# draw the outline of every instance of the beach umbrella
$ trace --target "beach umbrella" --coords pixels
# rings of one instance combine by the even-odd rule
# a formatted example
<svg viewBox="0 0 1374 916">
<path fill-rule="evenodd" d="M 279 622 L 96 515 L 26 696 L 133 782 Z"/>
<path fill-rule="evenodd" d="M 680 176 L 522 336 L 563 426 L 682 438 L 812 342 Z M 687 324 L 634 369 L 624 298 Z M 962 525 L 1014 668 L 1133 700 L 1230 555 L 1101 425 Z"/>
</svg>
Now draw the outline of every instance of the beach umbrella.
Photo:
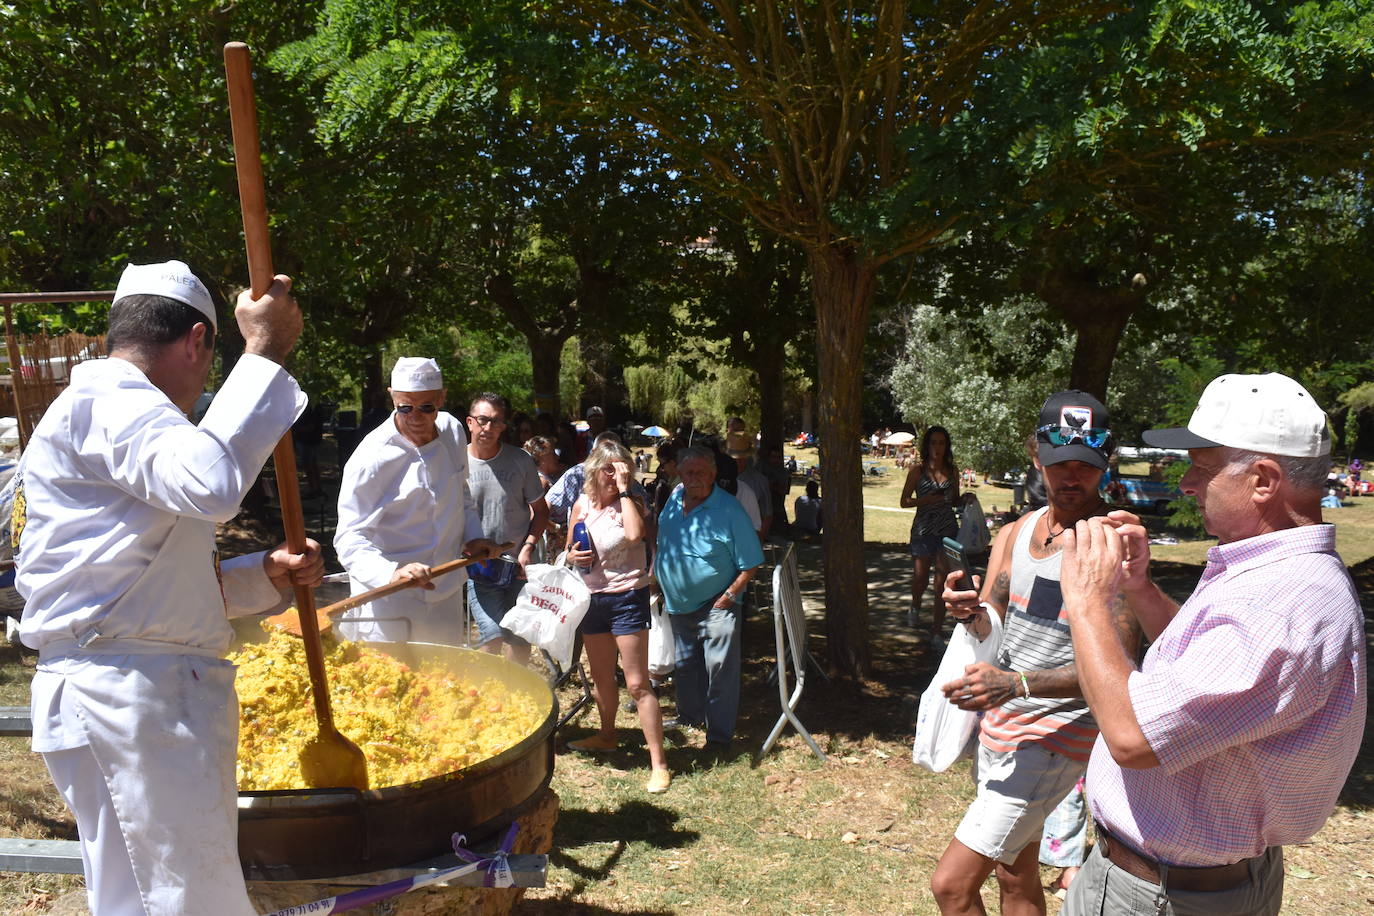
<svg viewBox="0 0 1374 916">
<path fill-rule="evenodd" d="M 907 432 L 895 432 L 880 441 L 886 445 L 904 445 L 912 443 L 915 438 L 914 434 Z"/>
<path fill-rule="evenodd" d="M 641 430 L 642 435 L 655 438 L 664 438 L 672 435 L 669 431 L 657 425 L 654 425 Z"/>
</svg>

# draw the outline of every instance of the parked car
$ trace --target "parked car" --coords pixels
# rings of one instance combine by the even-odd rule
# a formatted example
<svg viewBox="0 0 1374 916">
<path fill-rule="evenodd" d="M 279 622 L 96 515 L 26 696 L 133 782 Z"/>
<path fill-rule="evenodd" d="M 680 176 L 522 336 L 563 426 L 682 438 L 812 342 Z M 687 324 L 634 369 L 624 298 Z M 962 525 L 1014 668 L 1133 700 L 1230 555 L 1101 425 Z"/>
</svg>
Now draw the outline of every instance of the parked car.
<svg viewBox="0 0 1374 916">
<path fill-rule="evenodd" d="M 1170 502 L 1182 496 L 1181 492 L 1174 486 L 1145 477 L 1124 475 L 1113 481 L 1113 486 L 1109 487 L 1109 493 L 1119 501 L 1124 502 L 1133 507 L 1148 510 L 1160 514 L 1165 513 Z"/>
</svg>

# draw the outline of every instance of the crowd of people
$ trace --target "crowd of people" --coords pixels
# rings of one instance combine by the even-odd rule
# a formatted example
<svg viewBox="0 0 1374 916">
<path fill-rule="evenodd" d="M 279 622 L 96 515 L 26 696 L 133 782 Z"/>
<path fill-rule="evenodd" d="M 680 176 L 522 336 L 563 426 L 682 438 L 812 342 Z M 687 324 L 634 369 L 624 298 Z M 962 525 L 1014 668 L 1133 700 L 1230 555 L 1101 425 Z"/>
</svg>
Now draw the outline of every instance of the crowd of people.
<svg viewBox="0 0 1374 916">
<path fill-rule="evenodd" d="M 1100 490 L 1114 447 L 1108 407 L 1085 391 L 1060 391 L 1045 399 L 1028 447 L 1044 504 L 1000 529 L 982 578 L 944 569 L 942 542 L 959 534 L 960 473 L 948 431 L 928 427 L 902 486 L 901 505 L 913 509 L 911 623 L 935 572 L 930 645 L 940 648 L 946 613 L 982 640 L 1002 621 L 996 664 L 976 663 L 942 688 L 950 704 L 980 713 L 973 771 L 977 794 L 934 870 L 930 885 L 942 913 L 982 913 L 981 884 L 995 873 L 1005 914 L 1044 913 L 1040 861 L 1081 869 L 1069 885 L 1064 913 L 1278 913 L 1285 845 L 1307 840 L 1329 817 L 1364 735 L 1366 667 L 1362 609 L 1320 509 L 1331 465 L 1326 415 L 1295 380 L 1274 374 L 1221 376 L 1206 389 L 1187 427 L 1147 432 L 1147 444 L 1190 452 L 1182 487 L 1219 541 L 1193 594 L 1179 605 L 1152 581 L 1148 532 L 1138 516 L 1108 507 Z M 284 275 L 262 296 L 240 295 L 234 314 L 246 348 L 198 425 L 188 419 L 210 369 L 219 316 L 212 296 L 183 262 L 128 266 L 110 309 L 109 359 L 82 364 L 36 429 L 11 485 L 23 641 L 40 653 L 32 688 L 33 743 L 77 821 L 92 912 L 252 913 L 236 852 L 235 710 L 228 616 L 266 611 L 293 585 L 318 585 L 324 566 L 318 543 L 219 562 L 214 524 L 232 518 L 273 447 L 302 414 L 306 398 L 282 365 L 301 331 L 301 316 Z M 762 448 L 736 417 L 718 438 L 662 441 L 650 480 L 597 406 L 587 410 L 585 432 L 547 416 L 515 415 L 499 393 L 478 393 L 456 418 L 437 362 L 405 356 L 391 370 L 391 413 L 361 440 L 343 468 L 335 546 L 355 593 L 402 580 L 416 586 L 350 611 L 339 627 L 350 639 L 468 643 L 475 623 L 477 645 L 525 664 L 531 647 L 503 625 L 531 564 L 558 549 L 582 573 L 592 599 L 581 629 L 599 718 L 596 732 L 568 747 L 592 755 L 617 749 L 618 665 L 634 704 L 649 756 L 648 793 L 670 789 L 664 730 L 700 731 L 708 759 L 728 753 L 738 724 L 743 610 L 769 537 L 816 537 L 825 527 L 817 480 L 787 508 L 793 478 L 780 448 Z M 655 599 L 672 621 L 676 715 L 665 721 L 647 664 L 648 629 Z M 478 562 L 441 580 L 433 567 L 461 555 Z M 1097 841 L 1084 859 L 1089 816 Z"/>
</svg>

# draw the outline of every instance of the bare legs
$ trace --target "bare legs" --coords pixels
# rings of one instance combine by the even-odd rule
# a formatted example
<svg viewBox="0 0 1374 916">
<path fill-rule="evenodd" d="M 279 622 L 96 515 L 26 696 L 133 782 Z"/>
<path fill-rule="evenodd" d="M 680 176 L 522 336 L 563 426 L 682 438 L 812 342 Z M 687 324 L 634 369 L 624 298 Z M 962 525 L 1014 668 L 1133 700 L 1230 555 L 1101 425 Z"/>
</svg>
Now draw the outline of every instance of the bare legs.
<svg viewBox="0 0 1374 916">
<path fill-rule="evenodd" d="M 932 565 L 936 574 L 933 590 L 932 632 L 935 637 L 940 637 L 946 613 L 946 607 L 942 595 L 944 580 L 948 572 L 946 561 L 942 553 L 933 558 L 922 556 L 913 557 L 912 602 L 912 623 L 914 627 L 923 596 L 930 583 Z"/>
<path fill-rule="evenodd" d="M 531 646 L 527 643 L 516 645 L 497 638 L 485 644 L 480 648 L 489 654 L 502 654 L 504 647 L 504 657 L 517 664 L 528 666 L 531 655 Z"/>
<path fill-rule="evenodd" d="M 937 866 L 931 880 L 932 891 L 943 916 L 982 916 L 987 913 L 981 898 L 980 889 L 987 876 L 995 870 L 1001 895 L 1001 912 L 1006 916 L 1043 916 L 1046 912 L 1046 901 L 1039 877 L 1038 843 L 1032 843 L 1021 851 L 1011 866 L 1005 866 L 970 849 L 955 838 L 950 844 Z"/>
<path fill-rule="evenodd" d="M 649 683 L 648 664 L 648 630 L 641 630 L 631 634 L 616 636 L 609 634 L 584 634 L 584 645 L 591 671 L 593 690 L 599 716 L 598 744 L 614 748 L 616 741 L 615 720 L 619 698 L 616 677 L 617 655 L 625 672 L 627 689 L 635 700 L 638 715 L 648 748 L 653 770 L 666 769 L 661 711 L 658 700 Z"/>
</svg>

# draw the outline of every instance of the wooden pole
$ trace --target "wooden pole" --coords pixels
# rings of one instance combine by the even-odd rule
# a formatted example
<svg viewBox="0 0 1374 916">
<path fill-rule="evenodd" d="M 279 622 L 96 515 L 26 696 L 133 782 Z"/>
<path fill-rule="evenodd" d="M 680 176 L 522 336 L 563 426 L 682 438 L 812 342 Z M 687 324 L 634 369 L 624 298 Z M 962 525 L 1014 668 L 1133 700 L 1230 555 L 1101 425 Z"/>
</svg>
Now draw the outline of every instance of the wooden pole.
<svg viewBox="0 0 1374 916">
<path fill-rule="evenodd" d="M 21 386 L 16 376 L 22 369 L 18 344 L 13 331 L 12 305 L 10 301 L 4 301 L 4 310 L 6 345 L 10 368 L 11 390 L 14 402 L 21 452 L 27 447 L 29 432 L 20 390 Z"/>
<path fill-rule="evenodd" d="M 258 128 L 249 47 L 241 42 L 231 42 L 223 46 L 235 158 L 251 290 L 254 298 L 264 295 L 274 281 Z M 296 584 L 294 591 L 300 620 L 320 738 L 327 751 L 340 751 L 336 759 L 356 753 L 356 766 L 329 767 L 338 773 L 348 770 L 361 775 L 361 786 L 357 779 L 334 784 L 353 784 L 365 790 L 367 777 L 362 752 L 335 729 L 328 694 L 327 678 L 312 587 Z M 291 430 L 287 431 L 272 453 L 286 542 L 291 553 L 305 554 L 307 543 Z"/>
</svg>

